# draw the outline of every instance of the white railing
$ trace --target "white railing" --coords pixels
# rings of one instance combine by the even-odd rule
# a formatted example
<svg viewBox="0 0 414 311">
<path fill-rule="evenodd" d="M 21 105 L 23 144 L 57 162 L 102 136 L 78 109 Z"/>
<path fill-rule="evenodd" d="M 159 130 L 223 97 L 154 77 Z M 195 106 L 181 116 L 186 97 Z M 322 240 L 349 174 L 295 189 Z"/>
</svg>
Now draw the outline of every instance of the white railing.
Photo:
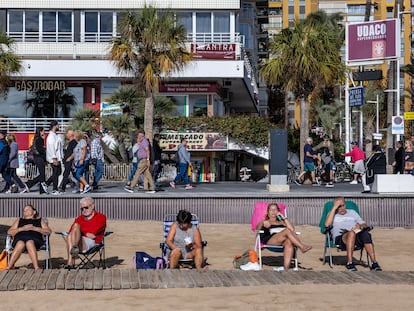
<svg viewBox="0 0 414 311">
<path fill-rule="evenodd" d="M 52 120 L 56 120 L 59 124 L 60 131 L 65 131 L 72 121 L 72 118 L 0 118 L 0 129 L 5 130 L 8 132 L 31 132 L 29 133 L 35 132 L 36 127 L 43 127 L 46 131 L 49 130 L 49 126 Z"/>
</svg>

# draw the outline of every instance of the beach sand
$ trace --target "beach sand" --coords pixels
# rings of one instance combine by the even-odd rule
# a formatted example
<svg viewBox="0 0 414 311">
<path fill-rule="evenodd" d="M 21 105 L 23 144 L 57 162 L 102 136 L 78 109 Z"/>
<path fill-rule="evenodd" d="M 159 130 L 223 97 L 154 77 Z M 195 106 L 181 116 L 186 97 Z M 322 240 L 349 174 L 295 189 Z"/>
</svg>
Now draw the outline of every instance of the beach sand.
<svg viewBox="0 0 414 311">
<path fill-rule="evenodd" d="M 161 310 L 167 308 L 183 310 L 233 310 L 241 308 L 248 310 L 333 310 L 369 309 L 384 310 L 411 310 L 413 302 L 412 294 L 414 290 L 414 286 L 400 285 L 362 285 L 281 285 L 221 288 L 167 289 L 151 290 L 153 289 L 108 291 L 30 291 L 0 292 L 3 310 L 42 310 L 50 308 L 57 310 L 71 310 L 88 308 L 88 310 L 109 310 L 115 308 L 119 310 Z M 115 232 L 106 239 L 106 255 L 108 267 L 130 269 L 134 251 L 144 251 L 154 256 L 160 256 L 159 244 L 162 240 L 162 223 L 153 221 L 115 221 L 109 220 L 107 230 Z M 254 236 L 249 225 L 213 224 L 201 224 L 200 229 L 204 240 L 209 241 L 204 253 L 208 259 L 209 269 L 233 269 L 232 261 L 234 256 L 254 247 Z M 414 261 L 411 256 L 414 245 L 414 230 L 400 228 L 388 229 L 376 228 L 372 231 L 378 261 L 384 270 L 403 271 L 414 271 Z M 320 259 L 323 253 L 324 238 L 317 227 L 307 226 L 296 227 L 302 241 L 313 246 L 312 250 L 305 254 L 298 254 L 301 269 L 330 270 L 328 265 L 322 265 Z M 54 268 L 58 268 L 65 263 L 66 253 L 62 237 L 52 233 L 51 240 L 52 255 Z M 49 219 L 49 223 L 53 231 L 66 231 L 72 221 L 64 219 Z M 334 271 L 341 271 L 345 269 L 343 265 L 345 253 L 334 250 L 335 262 Z M 282 264 L 281 257 L 269 252 L 264 252 L 266 262 L 270 260 L 274 266 Z M 30 268 L 30 260 L 24 253 L 15 266 L 22 268 Z M 14 219 L 0 218 L 0 225 L 10 225 Z M 369 268 L 357 266 L 361 271 Z M 43 254 L 38 253 L 42 264 Z M 265 266 L 265 269 L 272 269 L 272 266 Z M 359 253 L 355 253 L 355 257 L 359 257 Z"/>
</svg>

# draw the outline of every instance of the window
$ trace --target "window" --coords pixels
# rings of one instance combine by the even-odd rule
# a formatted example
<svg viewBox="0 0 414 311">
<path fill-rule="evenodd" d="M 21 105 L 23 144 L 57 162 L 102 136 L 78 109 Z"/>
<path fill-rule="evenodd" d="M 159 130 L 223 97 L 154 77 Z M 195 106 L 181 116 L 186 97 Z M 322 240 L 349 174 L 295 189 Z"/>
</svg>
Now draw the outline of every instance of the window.
<svg viewBox="0 0 414 311">
<path fill-rule="evenodd" d="M 196 32 L 199 33 L 211 33 L 211 13 L 196 13 Z"/>
<path fill-rule="evenodd" d="M 113 35 L 113 12 L 84 12 L 84 42 L 108 42 Z"/>
<path fill-rule="evenodd" d="M 192 25 L 192 12 L 180 12 L 179 14 L 178 12 L 176 16 L 177 20 L 177 25 L 182 25 L 185 29 L 188 35 L 189 34 L 193 32 Z"/>
</svg>

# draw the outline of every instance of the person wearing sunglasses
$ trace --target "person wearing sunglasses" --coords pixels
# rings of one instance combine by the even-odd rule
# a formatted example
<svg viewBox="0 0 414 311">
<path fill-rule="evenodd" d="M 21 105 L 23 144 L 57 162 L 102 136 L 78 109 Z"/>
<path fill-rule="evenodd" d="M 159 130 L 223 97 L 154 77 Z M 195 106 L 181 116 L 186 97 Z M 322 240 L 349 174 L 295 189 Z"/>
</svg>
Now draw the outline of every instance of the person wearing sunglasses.
<svg viewBox="0 0 414 311">
<path fill-rule="evenodd" d="M 80 252 L 84 253 L 100 243 L 103 239 L 106 227 L 106 216 L 103 214 L 95 210 L 95 205 L 93 197 L 85 197 L 80 200 L 81 215 L 78 216 L 70 227 L 66 242 L 67 246 L 68 259 L 66 269 L 75 269 L 73 262 L 75 258 L 77 258 Z"/>
</svg>

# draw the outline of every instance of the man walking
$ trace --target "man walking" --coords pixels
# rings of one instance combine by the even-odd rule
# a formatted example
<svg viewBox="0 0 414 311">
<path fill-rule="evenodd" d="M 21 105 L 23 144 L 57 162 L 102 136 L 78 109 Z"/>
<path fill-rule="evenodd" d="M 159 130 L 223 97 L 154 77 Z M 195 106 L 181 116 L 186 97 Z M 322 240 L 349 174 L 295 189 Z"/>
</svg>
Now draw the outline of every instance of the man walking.
<svg viewBox="0 0 414 311">
<path fill-rule="evenodd" d="M 77 142 L 74 138 L 74 131 L 72 130 L 68 130 L 66 134 L 66 137 L 69 142 L 64 153 L 63 161 L 64 165 L 64 168 L 63 177 L 59 187 L 59 191 L 63 194 L 66 190 L 66 186 L 68 182 L 69 175 L 72 173 L 72 169 L 74 157 L 74 148 L 76 147 L 77 143 Z"/>
<path fill-rule="evenodd" d="M 53 187 L 52 195 L 57 195 L 61 193 L 58 190 L 58 185 L 59 177 L 62 172 L 61 164 L 63 156 L 63 148 L 61 140 L 56 133 L 59 129 L 58 121 L 53 120 L 50 125 L 50 130 L 46 142 L 46 160 L 52 167 L 52 174 L 46 182 L 47 187 L 52 183 Z"/>
<path fill-rule="evenodd" d="M 192 165 L 190 159 L 190 154 L 186 146 L 187 146 L 187 142 L 185 138 L 181 138 L 181 143 L 178 147 L 178 152 L 177 152 L 179 159 L 179 172 L 175 178 L 171 183 L 170 181 L 170 186 L 175 189 L 177 184 L 182 178 L 185 185 L 185 189 L 193 189 L 194 187 L 189 183 L 188 174 L 188 167 Z"/>
<path fill-rule="evenodd" d="M 92 185 L 92 189 L 97 191 L 99 182 L 103 175 L 104 167 L 104 151 L 101 142 L 103 136 L 103 132 L 97 132 L 94 139 L 92 140 L 91 145 L 91 162 L 94 166 L 94 173 L 93 175 L 94 179 Z"/>
<path fill-rule="evenodd" d="M 308 171 L 311 175 L 312 183 L 313 186 L 319 186 L 319 185 L 316 181 L 315 176 L 314 159 L 316 159 L 317 158 L 312 147 L 313 142 L 312 138 L 309 137 L 306 139 L 306 143 L 304 147 L 304 169 L 298 177 L 295 182 L 296 184 L 300 185 L 302 182 L 302 178 Z"/>
<path fill-rule="evenodd" d="M 358 177 L 362 176 L 363 173 L 364 175 L 365 169 L 364 161 L 365 159 L 365 155 L 364 151 L 359 148 L 357 143 L 358 142 L 355 141 L 351 142 L 351 151 L 343 154 L 341 155 L 345 157 L 347 156 L 351 156 L 351 160 L 354 164 L 353 171 L 354 175 L 354 179 L 349 183 L 352 184 L 358 184 Z"/>
<path fill-rule="evenodd" d="M 137 155 L 138 161 L 137 170 L 134 175 L 131 181 L 130 186 L 125 186 L 124 190 L 128 192 L 133 193 L 135 187 L 138 182 L 139 176 L 144 173 L 144 189 L 148 193 L 155 193 L 155 187 L 152 175 L 150 160 L 150 152 L 149 143 L 145 136 L 145 131 L 139 131 L 137 135 L 137 140 L 138 148 Z"/>
<path fill-rule="evenodd" d="M 152 171 L 154 183 L 157 187 L 157 181 L 159 174 L 161 170 L 161 155 L 162 151 L 160 146 L 159 143 L 160 137 L 160 133 L 159 135 L 158 133 L 154 135 L 153 144 L 153 161 L 154 159 L 153 166 L 153 171 Z"/>
</svg>

